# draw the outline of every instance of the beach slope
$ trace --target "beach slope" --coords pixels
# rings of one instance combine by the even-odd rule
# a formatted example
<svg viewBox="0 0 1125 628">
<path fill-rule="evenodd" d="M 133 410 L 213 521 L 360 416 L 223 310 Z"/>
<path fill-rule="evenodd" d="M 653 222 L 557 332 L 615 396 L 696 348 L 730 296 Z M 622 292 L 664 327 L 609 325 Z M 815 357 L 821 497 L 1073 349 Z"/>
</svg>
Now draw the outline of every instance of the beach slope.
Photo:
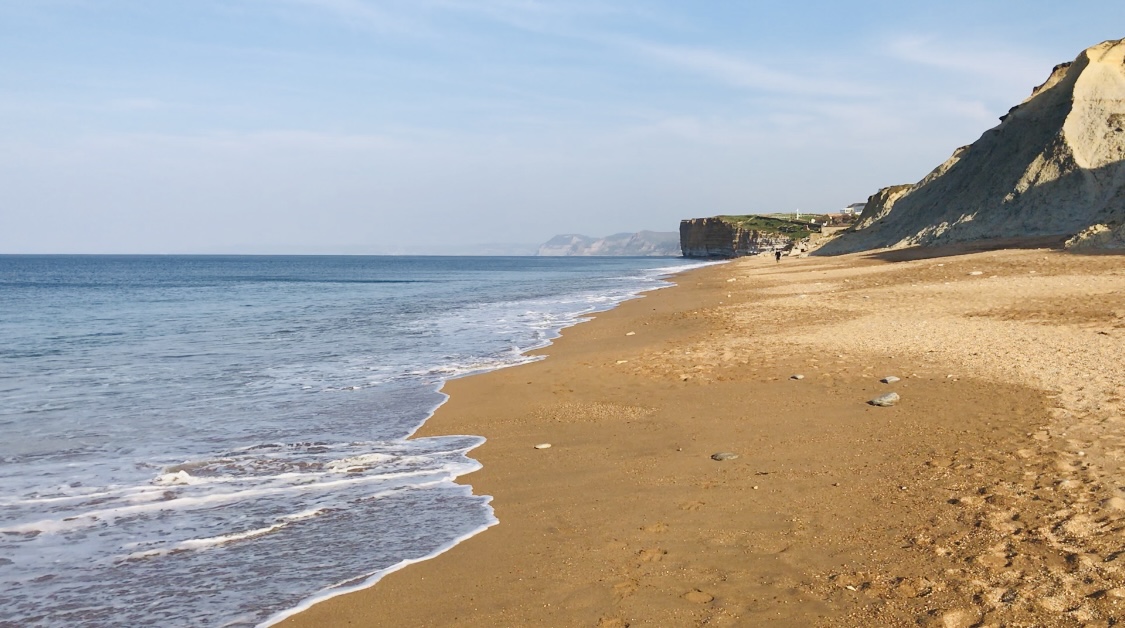
<svg viewBox="0 0 1125 628">
<path fill-rule="evenodd" d="M 1125 616 L 1116 603 L 1125 596 L 1125 575 L 1119 566 L 1125 525 L 1125 413 L 1125 277 L 1119 256 L 1077 256 L 1045 249 L 908 251 L 775 261 L 754 257 L 684 273 L 674 288 L 656 291 L 565 331 L 542 361 L 449 382 L 450 399 L 423 428 L 422 434 L 483 434 L 489 441 L 473 453 L 485 468 L 462 479 L 492 497 L 499 524 L 436 558 L 389 575 L 370 589 L 330 599 L 284 621 L 283 626 L 545 626 L 926 625 L 1109 625 Z M 892 391 L 901 397 L 895 405 L 880 408 L 867 402 Z"/>
</svg>

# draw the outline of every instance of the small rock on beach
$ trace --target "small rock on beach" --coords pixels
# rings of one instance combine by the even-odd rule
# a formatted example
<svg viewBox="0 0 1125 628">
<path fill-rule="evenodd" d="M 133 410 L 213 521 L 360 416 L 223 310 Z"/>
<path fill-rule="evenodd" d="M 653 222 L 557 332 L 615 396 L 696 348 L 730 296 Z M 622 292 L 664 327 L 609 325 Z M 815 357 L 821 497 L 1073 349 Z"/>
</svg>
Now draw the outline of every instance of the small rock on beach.
<svg viewBox="0 0 1125 628">
<path fill-rule="evenodd" d="M 887 407 L 894 406 L 900 400 L 900 396 L 896 393 L 892 392 L 880 396 L 870 400 L 868 404 L 881 407 Z"/>
<path fill-rule="evenodd" d="M 895 376 L 888 376 L 881 379 L 880 382 L 887 384 L 891 384 L 900 381 L 900 378 Z"/>
<path fill-rule="evenodd" d="M 800 380 L 804 379 L 805 376 L 802 374 L 793 374 L 790 379 L 795 380 Z"/>
<path fill-rule="evenodd" d="M 738 454 L 730 452 L 719 452 L 711 455 L 711 459 L 718 461 L 732 460 L 739 458 Z"/>
<path fill-rule="evenodd" d="M 546 449 L 551 448 L 552 445 L 549 443 L 542 443 L 534 446 L 535 449 Z"/>
</svg>

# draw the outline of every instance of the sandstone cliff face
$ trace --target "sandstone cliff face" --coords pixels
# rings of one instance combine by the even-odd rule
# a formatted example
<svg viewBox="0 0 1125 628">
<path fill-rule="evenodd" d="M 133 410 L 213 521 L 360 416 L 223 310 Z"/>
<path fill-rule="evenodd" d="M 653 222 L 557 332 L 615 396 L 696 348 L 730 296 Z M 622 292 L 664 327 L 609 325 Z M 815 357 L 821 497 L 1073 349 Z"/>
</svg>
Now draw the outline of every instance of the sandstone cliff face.
<svg viewBox="0 0 1125 628">
<path fill-rule="evenodd" d="M 1044 84 L 1034 89 L 1030 97 L 1001 118 L 1002 122 L 970 146 L 959 148 L 950 159 L 914 185 L 885 188 L 873 196 L 853 231 L 844 234 L 824 246 L 815 254 L 835 254 L 875 248 L 948 243 L 993 238 L 1072 235 L 1098 223 L 1114 228 L 1125 222 L 1125 40 L 1107 41 L 1084 51 L 1074 62 L 1057 66 Z"/>
<path fill-rule="evenodd" d="M 673 232 L 642 231 L 635 233 L 621 233 L 602 238 L 597 238 L 576 234 L 557 235 L 539 247 L 537 255 L 542 256 L 675 256 L 680 254 L 678 236 Z"/>
<path fill-rule="evenodd" d="M 781 234 L 741 228 L 717 217 L 682 220 L 680 224 L 680 245 L 683 256 L 691 258 L 731 258 L 792 247 L 793 240 Z"/>
</svg>

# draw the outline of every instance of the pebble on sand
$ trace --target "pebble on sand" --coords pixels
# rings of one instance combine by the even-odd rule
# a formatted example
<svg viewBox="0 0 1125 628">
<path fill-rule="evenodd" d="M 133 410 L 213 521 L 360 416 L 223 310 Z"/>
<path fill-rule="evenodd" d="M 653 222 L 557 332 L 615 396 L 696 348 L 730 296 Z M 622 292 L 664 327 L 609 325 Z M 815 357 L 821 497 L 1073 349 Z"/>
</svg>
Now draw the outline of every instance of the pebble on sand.
<svg viewBox="0 0 1125 628">
<path fill-rule="evenodd" d="M 541 449 L 539 450 L 551 448 L 553 446 L 549 443 L 541 443 L 534 446 L 535 449 Z"/>
<path fill-rule="evenodd" d="M 635 332 L 631 331 L 624 334 L 627 336 L 632 336 L 636 335 Z"/>
<path fill-rule="evenodd" d="M 738 454 L 730 452 L 719 452 L 711 455 L 711 459 L 718 461 L 732 460 L 739 458 Z"/>
<path fill-rule="evenodd" d="M 895 376 L 886 376 L 879 381 L 886 384 L 891 384 L 900 381 L 900 378 Z"/>
<path fill-rule="evenodd" d="M 896 393 L 892 392 L 880 396 L 870 400 L 868 404 L 881 407 L 888 407 L 893 406 L 899 402 L 900 396 Z"/>
<path fill-rule="evenodd" d="M 976 276 L 983 275 L 983 271 L 972 271 L 967 274 L 971 276 Z"/>
<path fill-rule="evenodd" d="M 805 376 L 802 374 L 793 374 L 790 379 L 795 380 L 800 380 L 804 379 Z"/>
</svg>

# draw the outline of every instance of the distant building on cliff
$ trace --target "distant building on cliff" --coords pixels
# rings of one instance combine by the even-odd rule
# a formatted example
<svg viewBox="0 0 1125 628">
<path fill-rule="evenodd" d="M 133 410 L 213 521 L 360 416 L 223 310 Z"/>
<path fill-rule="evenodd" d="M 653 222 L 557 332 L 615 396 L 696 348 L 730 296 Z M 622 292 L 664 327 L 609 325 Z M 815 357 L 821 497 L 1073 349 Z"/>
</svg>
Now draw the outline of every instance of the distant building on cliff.
<svg viewBox="0 0 1125 628">
<path fill-rule="evenodd" d="M 854 203 L 847 206 L 841 210 L 841 213 L 845 215 L 856 215 L 861 214 L 864 209 L 865 209 L 866 203 Z"/>
</svg>

